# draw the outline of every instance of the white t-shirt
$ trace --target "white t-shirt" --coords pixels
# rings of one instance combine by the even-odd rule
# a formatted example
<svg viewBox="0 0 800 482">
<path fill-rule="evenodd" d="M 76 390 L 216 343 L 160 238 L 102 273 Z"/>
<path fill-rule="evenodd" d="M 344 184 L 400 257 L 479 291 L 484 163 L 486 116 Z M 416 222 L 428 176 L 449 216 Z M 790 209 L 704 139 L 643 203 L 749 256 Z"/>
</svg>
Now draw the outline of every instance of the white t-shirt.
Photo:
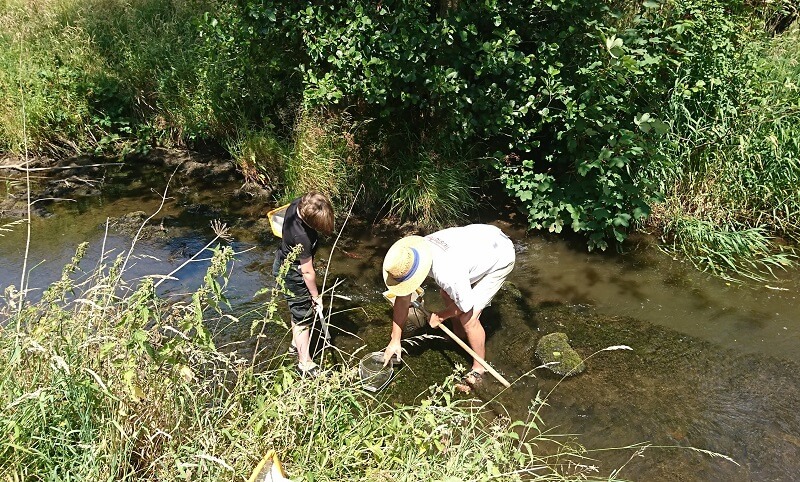
<svg viewBox="0 0 800 482">
<path fill-rule="evenodd" d="M 429 274 L 441 288 L 445 290 L 461 311 L 466 312 L 473 308 L 475 303 L 472 286 L 489 273 L 506 267 L 514 261 L 515 254 L 512 241 L 496 226 L 480 224 L 474 224 L 461 227 L 448 228 L 431 234 L 425 237 L 431 246 L 433 255 L 433 263 Z"/>
</svg>

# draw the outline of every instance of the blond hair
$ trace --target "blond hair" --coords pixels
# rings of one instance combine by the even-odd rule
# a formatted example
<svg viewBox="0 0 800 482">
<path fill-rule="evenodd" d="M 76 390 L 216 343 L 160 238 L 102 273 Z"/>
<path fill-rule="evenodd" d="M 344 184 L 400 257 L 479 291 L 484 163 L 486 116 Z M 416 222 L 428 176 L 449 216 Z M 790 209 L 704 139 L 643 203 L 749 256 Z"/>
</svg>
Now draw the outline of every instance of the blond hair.
<svg viewBox="0 0 800 482">
<path fill-rule="evenodd" d="M 332 205 L 326 196 L 318 192 L 312 191 L 302 197 L 298 207 L 299 214 L 305 223 L 315 230 L 329 236 L 333 232 L 334 224 L 334 215 Z"/>
</svg>

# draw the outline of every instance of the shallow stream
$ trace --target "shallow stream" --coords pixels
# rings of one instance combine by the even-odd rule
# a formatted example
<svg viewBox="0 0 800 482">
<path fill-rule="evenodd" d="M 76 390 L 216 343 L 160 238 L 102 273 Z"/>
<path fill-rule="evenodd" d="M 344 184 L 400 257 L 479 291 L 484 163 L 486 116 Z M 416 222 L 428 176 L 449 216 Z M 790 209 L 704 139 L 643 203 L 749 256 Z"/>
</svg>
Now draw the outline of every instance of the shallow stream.
<svg viewBox="0 0 800 482">
<path fill-rule="evenodd" d="M 487 357 L 515 386 L 499 394 L 501 386 L 489 378 L 477 394 L 499 412 L 506 410 L 513 418 L 524 418 L 536 393 L 547 396 L 547 405 L 541 413 L 548 429 L 570 435 L 589 450 L 602 474 L 623 466 L 619 476 L 636 480 L 800 480 L 800 306 L 797 302 L 800 273 L 785 273 L 775 282 L 737 286 L 705 275 L 657 250 L 644 235 L 628 244 L 626 253 L 587 253 L 580 243 L 525 231 L 523 223 L 506 206 L 486 210 L 473 221 L 497 224 L 511 236 L 517 246 L 517 264 L 508 283 L 482 317 L 487 330 Z M 227 181 L 198 185 L 179 175 L 172 180 L 164 208 L 158 209 L 171 172 L 152 166 L 137 172 L 109 169 L 101 186 L 90 197 L 50 204 L 47 217 L 34 218 L 28 265 L 32 270 L 28 287 L 42 289 L 57 278 L 81 241 L 91 243 L 81 267 L 90 271 L 102 252 L 125 253 L 135 232 L 113 223 L 106 234 L 106 221 L 139 211 L 155 215 L 145 236 L 137 242 L 127 279 L 170 272 L 214 237 L 210 221 L 217 218 L 231 226 L 237 257 L 229 284 L 229 297 L 242 322 L 219 328 L 222 345 L 247 353 L 252 347 L 248 319 L 265 301 L 253 295 L 271 282 L 272 253 L 277 244 L 262 216 L 272 205 L 236 194 L 241 183 Z M 379 268 L 384 252 L 400 234 L 396 229 L 350 219 L 328 265 L 328 286 L 339 280 L 336 292 L 350 299 L 335 298 L 332 319 L 334 344 L 349 354 L 364 346 L 360 354 L 384 348 L 390 329 L 390 307 L 383 299 Z M 379 398 L 410 401 L 469 360 L 450 340 L 422 338 L 410 348 L 405 364 Z M 566 332 L 574 349 L 588 359 L 585 373 L 562 381 L 535 366 L 534 344 L 541 335 L 556 331 Z M 0 290 L 19 283 L 25 244 L 23 224 L 0 238 Z M 164 284 L 164 296 L 180 296 L 200 284 L 207 262 L 197 261 L 178 272 L 179 280 Z M 285 350 L 289 339 L 274 329 L 266 343 L 277 353 Z M 739 465 L 692 451 L 690 446 L 731 456 Z M 640 443 L 652 444 L 639 458 L 633 449 L 605 450 Z M 318 254 L 320 269 L 325 270 L 333 239 Z M 429 285 L 425 301 L 434 309 L 438 301 L 436 291 Z M 626 345 L 634 349 L 595 353 L 612 345 Z"/>
</svg>

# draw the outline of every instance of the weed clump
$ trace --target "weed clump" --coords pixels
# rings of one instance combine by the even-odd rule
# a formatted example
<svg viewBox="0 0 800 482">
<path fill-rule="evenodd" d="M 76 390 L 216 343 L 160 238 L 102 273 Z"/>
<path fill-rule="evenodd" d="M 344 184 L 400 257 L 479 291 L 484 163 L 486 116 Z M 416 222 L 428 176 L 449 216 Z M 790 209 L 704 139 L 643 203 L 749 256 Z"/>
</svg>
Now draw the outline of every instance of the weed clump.
<svg viewBox="0 0 800 482">
<path fill-rule="evenodd" d="M 0 335 L 0 425 L 13 428 L 0 443 L 0 473 L 9 474 L 11 480 L 28 480 L 35 474 L 56 474 L 60 480 L 244 480 L 267 452 L 275 449 L 292 479 L 313 477 L 317 480 L 517 480 L 529 476 L 550 481 L 595 478 L 596 468 L 583 464 L 585 450 L 573 443 L 563 443 L 540 430 L 539 403 L 532 404 L 527 421 L 513 421 L 503 416 L 487 422 L 486 407 L 454 396 L 454 374 L 422 395 L 414 405 L 391 405 L 361 390 L 356 367 L 344 364 L 315 379 L 300 378 L 281 356 L 265 360 L 257 345 L 252 357 L 217 347 L 211 327 L 221 320 L 232 318 L 224 293 L 234 255 L 230 247 L 209 248 L 217 239 L 227 239 L 224 226 L 215 226 L 216 237 L 202 252 L 211 251 L 209 266 L 201 284 L 179 300 L 163 301 L 157 295 L 159 285 L 174 276 L 146 277 L 135 287 L 123 282 L 127 262 L 121 257 L 86 274 L 79 269 L 85 246 L 39 303 L 24 299 L 25 293 L 10 289 L 0 301 L 0 316 L 9 321 Z M 262 308 L 264 323 L 271 323 L 277 307 L 274 295 Z M 259 341 L 264 335 L 257 321 L 251 328 Z M 72 279 L 73 272 L 82 276 L 79 284 Z"/>
</svg>

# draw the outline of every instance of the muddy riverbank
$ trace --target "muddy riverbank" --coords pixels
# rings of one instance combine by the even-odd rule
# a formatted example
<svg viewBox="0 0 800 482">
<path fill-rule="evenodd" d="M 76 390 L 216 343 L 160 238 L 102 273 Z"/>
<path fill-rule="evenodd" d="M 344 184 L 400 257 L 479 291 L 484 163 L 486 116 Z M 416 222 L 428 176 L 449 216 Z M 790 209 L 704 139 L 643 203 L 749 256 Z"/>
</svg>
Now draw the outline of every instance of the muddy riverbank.
<svg viewBox="0 0 800 482">
<path fill-rule="evenodd" d="M 171 182 L 171 191 L 192 189 L 199 190 L 213 184 L 235 185 L 239 182 L 239 187 L 229 194 L 236 197 L 268 203 L 273 192 L 267 187 L 244 183 L 233 162 L 217 155 L 183 150 L 154 149 L 144 154 L 131 154 L 124 158 L 108 158 L 93 156 L 80 156 L 58 161 L 48 158 L 35 158 L 30 160 L 31 199 L 36 201 L 31 212 L 35 216 L 46 217 L 52 214 L 51 206 L 55 203 L 74 203 L 84 206 L 89 199 L 100 197 L 111 198 L 145 196 L 149 193 L 160 192 Z M 6 182 L 0 185 L 0 218 L 17 219 L 27 217 L 27 189 L 24 171 L 25 163 L 23 159 L 7 157 L 0 159 L 0 174 Z"/>
</svg>

